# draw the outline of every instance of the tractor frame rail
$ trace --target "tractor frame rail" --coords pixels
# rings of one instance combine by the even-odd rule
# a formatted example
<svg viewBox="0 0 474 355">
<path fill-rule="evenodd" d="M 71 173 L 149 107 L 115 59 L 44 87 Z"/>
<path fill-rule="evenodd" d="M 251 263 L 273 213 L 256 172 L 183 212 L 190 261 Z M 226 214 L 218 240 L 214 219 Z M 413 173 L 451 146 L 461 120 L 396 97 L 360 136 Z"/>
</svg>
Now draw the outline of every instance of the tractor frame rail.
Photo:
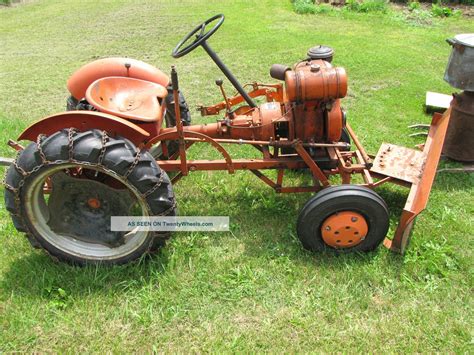
<svg viewBox="0 0 474 355">
<path fill-rule="evenodd" d="M 425 144 L 419 145 L 417 150 L 386 143 L 382 144 L 376 156 L 370 156 L 365 150 L 351 127 L 347 125 L 347 129 L 356 149 L 348 152 L 344 143 L 304 143 L 299 140 L 289 141 L 263 141 L 213 138 L 201 133 L 191 132 L 179 124 L 173 129 L 168 129 L 147 143 L 147 147 L 158 142 L 178 139 L 180 143 L 180 151 L 166 160 L 156 161 L 162 169 L 168 172 L 178 172 L 171 181 L 175 183 L 193 171 L 227 170 L 231 174 L 238 170 L 248 170 L 278 193 L 316 192 L 330 185 L 329 176 L 339 175 L 343 184 L 351 184 L 352 178 L 355 174 L 361 174 L 364 183 L 356 185 L 374 188 L 388 182 L 411 188 L 393 239 L 385 238 L 384 245 L 391 250 L 403 254 L 407 245 L 414 220 L 426 207 L 434 179 L 449 121 L 451 108 L 442 115 L 435 112 Z M 205 160 L 187 160 L 186 152 L 194 143 L 209 143 L 222 155 L 223 159 Z M 312 174 L 314 184 L 306 186 L 283 186 L 285 170 L 307 168 Z M 233 159 L 228 151 L 223 146 L 228 144 L 246 144 L 254 147 L 262 153 L 262 159 Z M 222 103 L 211 108 L 200 107 L 201 113 L 214 114 L 224 107 Z M 274 181 L 261 170 L 276 169 L 277 175 Z M 306 148 L 314 148 L 322 153 L 320 158 L 309 154 Z M 266 96 L 270 102 L 273 98 L 262 92 L 256 92 L 254 96 Z M 283 154 L 283 148 L 293 148 L 293 154 Z M 175 115 L 179 116 L 179 106 Z"/>
</svg>

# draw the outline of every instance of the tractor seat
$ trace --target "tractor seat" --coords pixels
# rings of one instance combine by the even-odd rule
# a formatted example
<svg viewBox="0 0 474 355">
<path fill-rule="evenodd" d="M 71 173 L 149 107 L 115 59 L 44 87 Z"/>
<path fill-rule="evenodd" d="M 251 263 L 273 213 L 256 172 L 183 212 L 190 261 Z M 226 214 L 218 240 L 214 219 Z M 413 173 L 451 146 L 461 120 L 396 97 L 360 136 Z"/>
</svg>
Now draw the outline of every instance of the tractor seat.
<svg viewBox="0 0 474 355">
<path fill-rule="evenodd" d="M 88 102 L 100 111 L 124 118 L 129 119 L 148 122 L 156 121 L 161 119 L 163 111 L 160 104 L 161 100 L 168 95 L 166 88 L 161 85 L 148 81 L 127 77 L 106 77 L 97 80 L 90 85 L 86 92 L 86 98 Z"/>
</svg>

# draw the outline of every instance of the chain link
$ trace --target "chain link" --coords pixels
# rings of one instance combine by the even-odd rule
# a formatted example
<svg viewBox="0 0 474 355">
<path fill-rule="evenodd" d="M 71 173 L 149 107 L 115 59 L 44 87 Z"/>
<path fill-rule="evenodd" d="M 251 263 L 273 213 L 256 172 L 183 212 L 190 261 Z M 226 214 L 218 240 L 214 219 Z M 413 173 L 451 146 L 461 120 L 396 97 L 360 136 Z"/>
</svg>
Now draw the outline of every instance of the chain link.
<svg viewBox="0 0 474 355">
<path fill-rule="evenodd" d="M 156 216 L 165 216 L 170 215 L 168 214 L 176 208 L 176 201 L 177 200 L 173 199 L 173 203 L 171 207 L 168 208 L 168 209 L 161 213 Z"/>
<path fill-rule="evenodd" d="M 102 142 L 101 151 L 98 158 L 98 164 L 101 165 L 103 161 L 103 159 L 105 155 L 106 148 L 106 144 L 108 141 L 108 137 L 106 131 L 102 131 L 102 135 L 101 140 Z"/>
<path fill-rule="evenodd" d="M 42 149 L 42 147 L 41 145 L 43 140 L 45 136 L 46 135 L 40 134 L 39 134 L 36 141 L 36 145 L 42 161 L 42 164 L 47 164 L 48 162 L 47 158 Z"/>
<path fill-rule="evenodd" d="M 22 167 L 18 165 L 18 159 L 21 153 L 21 151 L 18 151 L 16 156 L 15 159 L 12 164 L 13 164 L 14 168 L 24 177 L 28 176 L 28 172 L 25 171 Z"/>
<path fill-rule="evenodd" d="M 75 129 L 71 127 L 71 128 L 68 129 L 68 153 L 69 161 L 73 161 L 73 157 L 74 153 L 73 148 L 74 150 L 73 142 L 73 138 L 76 131 Z"/>
<path fill-rule="evenodd" d="M 25 183 L 25 179 L 31 175 L 37 172 L 45 166 L 50 165 L 57 165 L 70 163 L 74 163 L 83 166 L 95 168 L 106 173 L 120 181 L 126 180 L 130 174 L 138 164 L 141 155 L 138 149 L 134 161 L 124 176 L 121 176 L 114 171 L 103 166 L 102 162 L 104 158 L 106 149 L 106 144 L 109 138 L 106 132 L 102 130 L 102 135 L 101 139 L 102 143 L 101 151 L 97 163 L 84 162 L 73 159 L 74 150 L 73 142 L 73 138 L 77 130 L 73 128 L 69 128 L 68 133 L 68 160 L 59 160 L 49 161 L 42 149 L 42 142 L 46 136 L 41 134 L 37 137 L 36 146 L 42 160 L 41 164 L 36 166 L 30 171 L 25 171 L 22 167 L 18 165 L 18 159 L 22 151 L 18 151 L 16 158 L 12 164 L 17 171 L 23 176 L 16 188 L 6 182 L 7 169 L 1 182 L 3 186 L 14 194 L 14 201 L 16 213 L 10 213 L 12 216 L 21 217 L 19 213 L 21 205 L 20 196 L 20 192 Z M 132 189 L 138 195 L 145 199 L 163 184 L 164 174 L 161 173 L 158 181 L 153 187 L 142 195 L 133 185 L 127 187 Z M 173 198 L 173 205 L 158 216 L 164 216 L 169 214 L 176 206 L 176 202 Z"/>
<path fill-rule="evenodd" d="M 162 182 L 163 182 L 164 176 L 163 172 L 160 173 L 159 181 L 151 188 L 142 195 L 145 198 L 149 196 L 151 194 L 157 189 L 161 186 Z"/>
<path fill-rule="evenodd" d="M 126 179 L 128 178 L 128 177 L 137 165 L 140 159 L 141 155 L 140 151 L 137 149 L 136 153 L 135 158 L 129 169 L 127 171 L 123 177 Z"/>
</svg>

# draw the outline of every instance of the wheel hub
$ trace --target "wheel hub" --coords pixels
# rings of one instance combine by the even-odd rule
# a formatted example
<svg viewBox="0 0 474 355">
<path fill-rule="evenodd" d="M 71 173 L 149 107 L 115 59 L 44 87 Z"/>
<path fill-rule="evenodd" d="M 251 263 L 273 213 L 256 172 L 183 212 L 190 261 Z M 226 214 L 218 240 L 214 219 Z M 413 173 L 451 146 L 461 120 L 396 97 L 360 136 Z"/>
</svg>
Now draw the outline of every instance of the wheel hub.
<svg viewBox="0 0 474 355">
<path fill-rule="evenodd" d="M 62 172 L 58 172 L 51 177 L 53 188 L 48 201 L 49 219 L 47 223 L 54 233 L 65 235 L 80 240 L 92 243 L 99 243 L 111 247 L 116 247 L 124 244 L 124 232 L 110 231 L 111 216 L 125 216 L 130 214 L 130 210 L 135 202 L 128 190 L 115 189 L 97 181 L 69 176 Z"/>
<path fill-rule="evenodd" d="M 368 232 L 368 225 L 363 215 L 353 211 L 342 211 L 331 215 L 324 221 L 321 227 L 321 232 L 324 242 L 328 245 L 335 248 L 347 248 L 355 246 L 361 243 L 365 238 Z"/>
</svg>

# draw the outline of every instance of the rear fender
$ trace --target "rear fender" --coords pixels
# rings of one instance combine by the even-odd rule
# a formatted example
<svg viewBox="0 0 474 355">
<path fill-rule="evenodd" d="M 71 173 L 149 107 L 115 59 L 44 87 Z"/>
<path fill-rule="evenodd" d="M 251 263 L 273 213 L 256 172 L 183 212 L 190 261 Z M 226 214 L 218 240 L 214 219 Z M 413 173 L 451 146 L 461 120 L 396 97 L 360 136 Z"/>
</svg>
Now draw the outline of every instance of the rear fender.
<svg viewBox="0 0 474 355">
<path fill-rule="evenodd" d="M 150 137 L 149 133 L 135 124 L 124 119 L 111 115 L 103 113 L 91 111 L 69 111 L 49 116 L 34 123 L 25 129 L 20 135 L 18 140 L 23 140 L 36 141 L 38 136 L 42 134 L 46 135 L 50 135 L 62 129 L 69 128 L 74 128 L 83 131 L 94 129 L 98 129 L 106 131 L 109 136 L 121 136 L 127 138 L 137 146 L 144 144 Z"/>
</svg>

